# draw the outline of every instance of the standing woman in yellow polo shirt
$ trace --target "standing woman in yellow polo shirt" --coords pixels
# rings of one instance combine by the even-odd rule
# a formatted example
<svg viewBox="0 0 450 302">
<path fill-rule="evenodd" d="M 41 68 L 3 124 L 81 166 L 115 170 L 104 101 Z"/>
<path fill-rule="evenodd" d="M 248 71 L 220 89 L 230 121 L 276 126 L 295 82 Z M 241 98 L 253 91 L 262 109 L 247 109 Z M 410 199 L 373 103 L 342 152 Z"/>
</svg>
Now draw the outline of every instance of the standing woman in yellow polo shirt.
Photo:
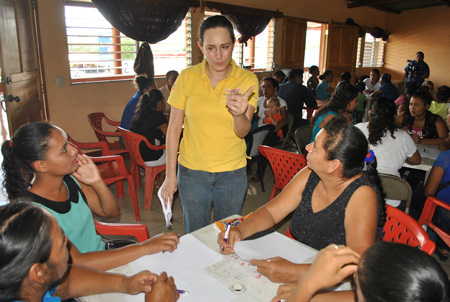
<svg viewBox="0 0 450 302">
<path fill-rule="evenodd" d="M 209 224 L 212 207 L 215 221 L 233 214 L 240 214 L 247 188 L 246 163 L 246 147 L 244 139 L 251 127 L 251 119 L 255 111 L 258 99 L 257 90 L 258 81 L 255 75 L 238 67 L 232 59 L 235 40 L 232 23 L 225 16 L 217 15 L 205 19 L 199 29 L 199 38 L 198 45 L 205 57 L 202 63 L 183 70 L 174 84 L 168 103 L 172 106 L 166 141 L 167 155 L 167 163 L 166 178 L 162 187 L 162 196 L 166 202 L 172 203 L 174 194 L 178 188 L 183 208 L 185 232 L 189 233 Z M 184 123 L 183 138 L 179 144 L 179 137 Z M 176 173 L 178 148 L 178 178 Z"/>
</svg>

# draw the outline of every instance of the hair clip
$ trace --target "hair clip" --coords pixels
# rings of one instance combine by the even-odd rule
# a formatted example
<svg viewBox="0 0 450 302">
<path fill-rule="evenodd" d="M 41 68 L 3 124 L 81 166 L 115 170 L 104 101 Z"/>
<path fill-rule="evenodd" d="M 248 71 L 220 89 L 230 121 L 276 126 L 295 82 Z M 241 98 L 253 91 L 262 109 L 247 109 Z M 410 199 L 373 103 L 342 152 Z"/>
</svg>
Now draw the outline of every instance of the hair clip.
<svg viewBox="0 0 450 302">
<path fill-rule="evenodd" d="M 13 143 L 11 139 L 9 142 L 10 149 L 11 148 L 13 147 Z"/>
<path fill-rule="evenodd" d="M 374 154 L 373 150 L 369 150 L 369 151 L 366 156 L 365 158 L 365 162 L 371 162 L 373 159 L 375 155 Z"/>
</svg>

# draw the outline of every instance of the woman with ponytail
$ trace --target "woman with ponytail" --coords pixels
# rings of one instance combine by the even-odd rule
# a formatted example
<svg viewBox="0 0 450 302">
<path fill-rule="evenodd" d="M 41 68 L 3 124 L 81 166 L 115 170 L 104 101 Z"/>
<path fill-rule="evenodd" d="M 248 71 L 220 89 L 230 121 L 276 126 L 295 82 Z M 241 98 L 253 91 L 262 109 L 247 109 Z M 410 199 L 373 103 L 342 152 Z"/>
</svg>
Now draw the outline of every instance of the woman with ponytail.
<svg viewBox="0 0 450 302">
<path fill-rule="evenodd" d="M 81 264 L 104 270 L 125 264 L 141 256 L 159 252 L 163 250 L 172 251 L 176 248 L 178 241 L 178 236 L 171 232 L 139 244 L 134 244 L 117 250 L 105 251 L 105 244 L 96 232 L 92 213 L 105 217 L 111 217 L 119 215 L 119 210 L 114 196 L 103 181 L 96 166 L 88 156 L 79 154 L 74 146 L 69 143 L 67 135 L 62 129 L 47 122 L 33 122 L 20 127 L 11 139 L 2 144 L 4 185 L 11 203 L 18 202 L 30 201 L 42 206 L 52 213 L 69 239 L 69 251 L 74 264 Z"/>
<path fill-rule="evenodd" d="M 165 144 L 165 139 L 167 132 L 168 123 L 166 118 L 164 115 L 165 105 L 163 93 L 160 90 L 154 89 L 142 95 L 142 96 L 137 107 L 136 112 L 131 122 L 130 130 L 146 137 L 150 144 L 157 146 Z M 152 167 L 162 165 L 166 163 L 166 150 L 153 150 L 147 147 L 145 143 L 141 141 L 140 148 L 140 153 L 146 165 Z M 156 186 L 154 187 L 158 189 L 164 180 L 165 176 L 165 172 L 163 172 L 158 176 Z"/>
<path fill-rule="evenodd" d="M 219 234 L 218 242 L 223 248 L 224 253 L 234 253 L 234 243 L 273 226 L 294 211 L 289 230 L 293 238 L 316 249 L 322 249 L 332 243 L 348 246 L 361 254 L 379 238 L 386 219 L 385 205 L 383 189 L 376 168 L 376 161 L 373 152 L 369 152 L 367 139 L 359 129 L 347 123 L 347 119 L 341 116 L 332 119 L 318 135 L 315 141 L 307 146 L 307 166 L 296 175 L 280 194 L 268 203 L 255 211 L 242 223 L 236 227 L 232 227 L 226 245 L 223 240 L 224 232 Z M 295 264 L 278 257 L 268 260 L 251 260 L 252 264 L 258 266 L 258 271 L 274 282 L 298 282 L 301 277 L 309 268 L 309 264 Z M 367 173 L 362 173 L 366 162 Z"/>
<path fill-rule="evenodd" d="M 388 98 L 382 97 L 375 102 L 370 112 L 370 122 L 362 123 L 356 125 L 365 135 L 368 139 L 370 147 L 375 153 L 377 157 L 377 172 L 398 176 L 400 177 L 399 170 L 405 162 L 412 165 L 420 164 L 421 158 L 416 146 L 408 133 L 397 128 L 395 124 L 395 119 L 396 107 L 394 102 Z"/>
<path fill-rule="evenodd" d="M 351 84 L 347 82 L 340 82 L 336 89 L 331 96 L 329 102 L 318 110 L 311 119 L 311 123 L 313 127 L 313 133 L 312 137 L 311 142 L 314 142 L 314 140 L 319 131 L 334 117 L 339 115 L 343 115 L 346 117 L 349 124 L 353 124 L 352 114 L 356 109 L 358 105 L 358 98 L 359 92 L 357 88 Z"/>
</svg>

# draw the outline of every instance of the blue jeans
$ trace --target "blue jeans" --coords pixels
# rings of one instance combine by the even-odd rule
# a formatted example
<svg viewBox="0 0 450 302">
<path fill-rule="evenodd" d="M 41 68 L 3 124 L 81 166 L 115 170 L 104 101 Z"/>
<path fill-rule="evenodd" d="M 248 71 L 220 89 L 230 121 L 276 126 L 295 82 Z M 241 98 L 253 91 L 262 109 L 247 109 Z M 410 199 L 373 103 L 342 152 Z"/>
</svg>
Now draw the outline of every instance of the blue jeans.
<svg viewBox="0 0 450 302">
<path fill-rule="evenodd" d="M 243 202 L 246 194 L 247 186 L 247 182 L 246 167 L 232 171 L 213 173 L 197 170 L 191 170 L 178 163 L 178 188 L 183 209 L 184 227 L 187 234 L 210 224 L 210 219 L 211 207 L 213 207 L 214 216 L 214 220 L 217 221 L 234 214 L 241 214 Z"/>
</svg>

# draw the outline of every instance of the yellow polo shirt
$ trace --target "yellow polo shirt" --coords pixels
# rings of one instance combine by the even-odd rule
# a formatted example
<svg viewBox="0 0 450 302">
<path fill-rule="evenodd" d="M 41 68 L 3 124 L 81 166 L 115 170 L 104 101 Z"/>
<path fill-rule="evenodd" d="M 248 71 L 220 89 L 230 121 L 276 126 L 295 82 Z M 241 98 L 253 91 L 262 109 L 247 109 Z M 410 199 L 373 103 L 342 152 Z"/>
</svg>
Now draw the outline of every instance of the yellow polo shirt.
<svg viewBox="0 0 450 302">
<path fill-rule="evenodd" d="M 249 103 L 256 111 L 258 98 L 258 80 L 256 75 L 237 66 L 233 60 L 231 61 L 232 67 L 232 72 L 213 89 L 209 79 L 205 72 L 205 60 L 200 64 L 186 69 L 182 71 L 172 88 L 168 103 L 176 108 L 185 111 L 183 139 L 180 144 L 180 154 L 178 159 L 180 164 L 190 169 L 211 172 L 223 172 L 235 170 L 246 166 L 246 148 L 245 141 L 237 136 L 234 131 L 233 117 L 226 107 L 226 95 L 235 90 L 245 93 L 252 86 L 256 87 L 249 99 Z"/>
</svg>

